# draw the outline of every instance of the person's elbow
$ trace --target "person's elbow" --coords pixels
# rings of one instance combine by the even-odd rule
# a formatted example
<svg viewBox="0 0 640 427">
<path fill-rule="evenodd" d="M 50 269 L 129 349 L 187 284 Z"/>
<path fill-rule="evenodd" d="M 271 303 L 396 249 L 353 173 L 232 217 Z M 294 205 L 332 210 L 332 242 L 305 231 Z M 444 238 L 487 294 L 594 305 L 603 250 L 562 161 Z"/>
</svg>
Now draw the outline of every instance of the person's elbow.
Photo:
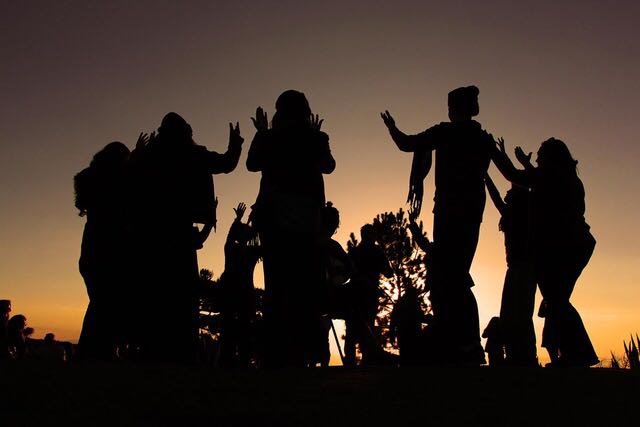
<svg viewBox="0 0 640 427">
<path fill-rule="evenodd" d="M 335 160 L 331 157 L 330 159 L 322 163 L 320 169 L 323 174 L 330 174 L 335 170 L 336 164 Z"/>
</svg>

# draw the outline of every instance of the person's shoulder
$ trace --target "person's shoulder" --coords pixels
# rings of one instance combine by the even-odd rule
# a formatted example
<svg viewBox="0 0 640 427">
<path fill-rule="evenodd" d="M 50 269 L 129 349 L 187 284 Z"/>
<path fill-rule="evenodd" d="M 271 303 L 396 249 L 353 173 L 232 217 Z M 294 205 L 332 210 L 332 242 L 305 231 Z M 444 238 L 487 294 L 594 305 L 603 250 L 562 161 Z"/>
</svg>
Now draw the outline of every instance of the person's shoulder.
<svg viewBox="0 0 640 427">
<path fill-rule="evenodd" d="M 439 123 L 434 125 L 426 129 L 424 132 L 438 133 L 442 132 L 446 132 L 452 129 L 453 129 L 453 124 L 450 122 L 441 122 Z"/>
</svg>

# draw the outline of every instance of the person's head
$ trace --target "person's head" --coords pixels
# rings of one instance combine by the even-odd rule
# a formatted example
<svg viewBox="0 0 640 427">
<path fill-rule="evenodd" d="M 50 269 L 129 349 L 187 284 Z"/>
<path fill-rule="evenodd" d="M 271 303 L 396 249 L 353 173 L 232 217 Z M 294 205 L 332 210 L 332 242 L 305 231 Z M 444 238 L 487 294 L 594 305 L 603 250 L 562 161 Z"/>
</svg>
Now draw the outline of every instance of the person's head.
<svg viewBox="0 0 640 427">
<path fill-rule="evenodd" d="M 9 314 L 11 311 L 11 301 L 9 300 L 0 300 L 0 319 L 4 320 L 4 321 L 8 320 L 9 316 Z"/>
<path fill-rule="evenodd" d="M 543 142 L 538 150 L 536 162 L 540 168 L 556 172 L 571 173 L 576 173 L 578 161 L 574 160 L 568 148 L 564 142 L 555 138 L 550 138 Z"/>
<path fill-rule="evenodd" d="M 55 335 L 52 333 L 47 333 L 44 338 L 44 341 L 47 343 L 51 343 L 55 342 Z"/>
<path fill-rule="evenodd" d="M 475 86 L 469 86 L 465 87 L 461 87 L 453 90 L 448 94 L 448 115 L 451 122 L 455 122 L 469 120 L 473 117 L 479 114 L 479 106 L 478 101 L 479 89 Z"/>
<path fill-rule="evenodd" d="M 229 232 L 233 241 L 240 245 L 245 245 L 247 244 L 256 238 L 256 233 L 253 228 L 249 225 L 238 221 L 234 221 Z"/>
<path fill-rule="evenodd" d="M 115 141 L 108 144 L 101 150 L 94 155 L 89 167 L 80 172 L 74 176 L 75 207 L 79 210 L 79 216 L 84 216 L 92 204 L 91 200 L 95 199 L 97 189 L 102 187 L 117 175 L 122 172 L 125 165 L 129 158 L 130 152 L 127 146 L 120 142 Z"/>
<path fill-rule="evenodd" d="M 375 230 L 372 224 L 366 224 L 362 226 L 360 231 L 361 239 L 363 243 L 375 243 L 376 239 L 375 234 Z"/>
<path fill-rule="evenodd" d="M 332 202 L 328 201 L 324 208 L 322 217 L 324 234 L 328 237 L 332 236 L 338 228 L 340 223 L 339 211 L 333 206 Z"/>
<path fill-rule="evenodd" d="M 21 314 L 17 314 L 17 315 L 12 316 L 9 321 L 9 328 L 13 330 L 23 331 L 26 326 L 27 320 L 25 316 Z"/>
<path fill-rule="evenodd" d="M 181 116 L 174 112 L 171 112 L 165 115 L 158 130 L 158 139 L 165 141 L 169 141 L 173 144 L 183 145 L 184 144 L 188 145 L 193 143 L 193 132 L 191 126 Z"/>
<path fill-rule="evenodd" d="M 287 90 L 280 95 L 275 104 L 276 110 L 272 120 L 272 128 L 302 128 L 310 126 L 311 109 L 304 93 L 294 90 Z"/>
<path fill-rule="evenodd" d="M 116 170 L 122 168 L 129 158 L 130 152 L 129 148 L 124 144 L 118 141 L 115 141 L 108 144 L 101 150 L 95 154 L 90 164 L 90 168 L 94 169 L 107 171 L 110 170 Z"/>
</svg>

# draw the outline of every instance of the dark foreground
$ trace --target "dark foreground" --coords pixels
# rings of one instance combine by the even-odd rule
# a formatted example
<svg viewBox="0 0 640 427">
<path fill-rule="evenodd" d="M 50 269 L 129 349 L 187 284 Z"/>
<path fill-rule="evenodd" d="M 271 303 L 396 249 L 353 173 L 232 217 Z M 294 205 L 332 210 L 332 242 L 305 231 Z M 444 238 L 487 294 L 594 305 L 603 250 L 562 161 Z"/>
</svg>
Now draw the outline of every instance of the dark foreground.
<svg viewBox="0 0 640 427">
<path fill-rule="evenodd" d="M 339 368 L 320 370 L 247 371 L 231 372 L 199 367 L 151 366 L 108 364 L 51 365 L 34 362 L 0 363 L 0 427 L 54 425 L 68 426 L 137 425 L 164 426 L 243 425 L 266 426 L 297 425 L 391 425 L 395 427 L 408 425 L 513 426 L 543 426 L 548 425 L 589 426 L 636 425 L 640 422 L 640 376 L 637 372 L 594 369 L 545 370 L 541 369 L 439 368 L 350 370 Z"/>
</svg>

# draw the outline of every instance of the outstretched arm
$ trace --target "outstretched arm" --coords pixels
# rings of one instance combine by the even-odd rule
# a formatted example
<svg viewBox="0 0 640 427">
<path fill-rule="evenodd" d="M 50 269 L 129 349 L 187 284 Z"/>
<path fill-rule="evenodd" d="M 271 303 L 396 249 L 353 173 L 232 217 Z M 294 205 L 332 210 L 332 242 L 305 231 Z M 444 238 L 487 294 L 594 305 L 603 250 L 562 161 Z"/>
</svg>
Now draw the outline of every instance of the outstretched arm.
<svg viewBox="0 0 640 427">
<path fill-rule="evenodd" d="M 386 109 L 385 112 L 381 114 L 382 119 L 388 130 L 392 139 L 400 150 L 404 152 L 415 152 L 419 144 L 423 148 L 429 151 L 435 149 L 435 140 L 430 137 L 430 133 L 426 131 L 416 135 L 408 135 L 399 130 L 396 125 L 394 119 Z"/>
<path fill-rule="evenodd" d="M 500 214 L 503 215 L 506 208 L 506 206 L 497 188 L 492 180 L 488 174 L 487 174 L 485 178 L 485 184 L 490 197 Z"/>
<path fill-rule="evenodd" d="M 530 171 L 516 169 L 511 160 L 506 153 L 504 140 L 503 138 L 499 138 L 494 147 L 492 153 L 492 159 L 497 168 L 508 181 L 526 187 L 531 187 L 531 175 Z"/>
<path fill-rule="evenodd" d="M 232 123 L 229 123 L 230 130 L 228 150 L 224 154 L 208 151 L 207 154 L 207 165 L 209 169 L 209 172 L 213 174 L 228 173 L 232 172 L 237 166 L 240 156 L 244 140 L 241 136 L 238 122 L 234 127 Z"/>
</svg>

